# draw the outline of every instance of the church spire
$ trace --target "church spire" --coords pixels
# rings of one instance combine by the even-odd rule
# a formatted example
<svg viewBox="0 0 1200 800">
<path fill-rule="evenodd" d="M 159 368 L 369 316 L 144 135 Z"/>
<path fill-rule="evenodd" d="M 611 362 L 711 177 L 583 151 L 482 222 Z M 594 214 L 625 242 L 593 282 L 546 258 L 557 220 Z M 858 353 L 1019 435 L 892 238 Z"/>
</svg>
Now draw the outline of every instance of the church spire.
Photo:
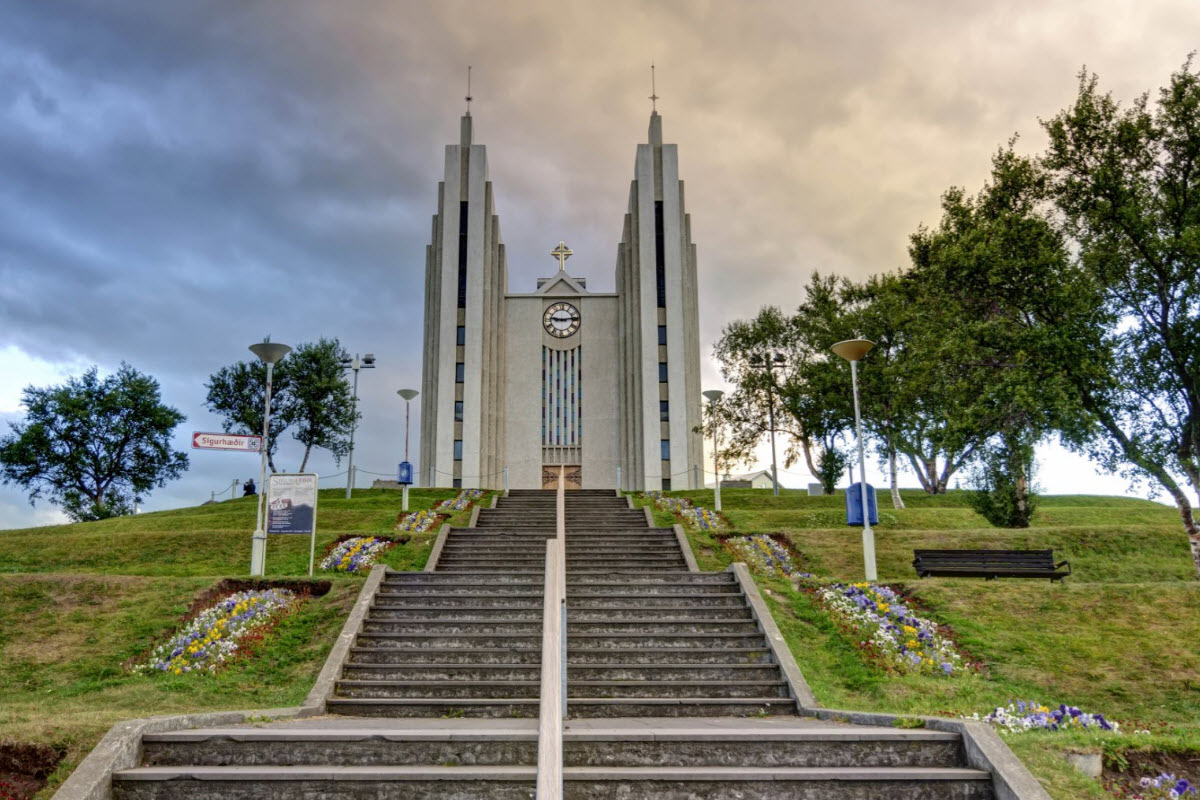
<svg viewBox="0 0 1200 800">
<path fill-rule="evenodd" d="M 652 112 L 649 125 L 648 138 L 650 144 L 656 146 L 662 146 L 662 133 L 661 118 L 657 111 L 656 103 L 659 98 L 656 91 L 655 65 L 651 63 L 652 95 L 648 98 L 652 100 Z"/>
<path fill-rule="evenodd" d="M 467 93 L 465 97 L 466 105 L 466 111 L 461 119 L 460 132 L 460 145 L 464 147 L 468 147 L 472 144 L 473 134 L 472 120 L 470 110 L 470 105 L 473 100 L 471 92 L 471 72 L 472 68 L 469 64 L 467 74 Z"/>
</svg>

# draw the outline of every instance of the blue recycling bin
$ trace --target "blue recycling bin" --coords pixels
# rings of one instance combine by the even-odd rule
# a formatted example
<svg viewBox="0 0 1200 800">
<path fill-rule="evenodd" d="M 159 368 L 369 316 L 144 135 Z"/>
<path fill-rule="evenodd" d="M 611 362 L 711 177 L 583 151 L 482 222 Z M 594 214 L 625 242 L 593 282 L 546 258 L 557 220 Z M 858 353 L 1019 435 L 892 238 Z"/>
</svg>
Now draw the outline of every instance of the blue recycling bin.
<svg viewBox="0 0 1200 800">
<path fill-rule="evenodd" d="M 414 472 L 412 463 L 406 461 L 399 464 L 398 469 L 398 483 L 401 485 L 411 485 L 414 483 L 413 476 Z"/>
<path fill-rule="evenodd" d="M 845 500 L 846 504 L 847 526 L 863 526 L 862 492 L 861 483 L 854 483 L 846 491 Z M 873 526 L 878 524 L 878 513 L 875 489 L 867 484 L 867 500 L 869 508 L 870 522 Z"/>
</svg>

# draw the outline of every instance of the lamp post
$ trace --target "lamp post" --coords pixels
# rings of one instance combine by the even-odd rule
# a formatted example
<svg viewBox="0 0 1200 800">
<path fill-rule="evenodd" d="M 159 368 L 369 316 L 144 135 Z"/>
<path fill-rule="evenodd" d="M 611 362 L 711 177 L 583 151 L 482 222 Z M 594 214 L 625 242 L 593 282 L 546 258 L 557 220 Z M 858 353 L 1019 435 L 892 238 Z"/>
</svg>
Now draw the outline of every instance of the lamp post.
<svg viewBox="0 0 1200 800">
<path fill-rule="evenodd" d="M 701 393 L 709 400 L 710 415 L 714 418 L 714 426 L 713 430 L 714 448 L 713 454 L 715 479 L 714 500 L 714 511 L 721 512 L 721 481 L 719 469 L 719 457 L 718 453 L 719 441 L 719 431 L 715 421 L 715 412 L 716 404 L 720 401 L 724 394 L 723 390 L 707 390 Z"/>
<path fill-rule="evenodd" d="M 850 362 L 851 368 L 857 442 L 860 468 L 860 483 L 863 520 L 863 545 L 866 579 L 871 582 L 877 579 L 873 531 L 870 526 L 870 518 L 865 470 L 865 460 L 858 387 L 857 386 L 857 364 L 874 346 L 873 342 L 863 339 L 839 341 L 830 348 L 834 354 Z"/>
<path fill-rule="evenodd" d="M 406 406 L 405 429 L 405 440 L 404 461 L 409 462 L 409 436 L 410 402 L 420 393 L 416 390 L 410 389 L 402 389 L 397 391 L 397 394 L 405 400 Z M 408 512 L 408 501 L 409 485 L 405 483 L 402 487 L 402 511 Z"/>
<path fill-rule="evenodd" d="M 772 458 L 773 493 L 777 498 L 780 492 L 777 463 L 774 412 L 774 378 L 773 371 L 775 367 L 782 367 L 786 362 L 782 353 L 776 352 L 751 356 L 750 363 L 755 366 L 765 366 L 769 379 L 768 388 L 769 406 L 768 410 Z"/>
<path fill-rule="evenodd" d="M 353 419 L 349 446 L 346 495 L 346 500 L 351 498 L 355 475 L 353 460 L 354 448 L 354 437 L 357 424 L 357 396 L 358 374 L 360 369 L 368 369 L 375 368 L 375 356 L 369 353 L 361 357 L 356 353 L 352 359 L 348 355 L 340 360 L 343 369 L 351 369 L 354 373 L 353 392 L 352 399 Z"/>
<path fill-rule="evenodd" d="M 249 349 L 266 365 L 265 401 L 259 487 L 256 518 L 256 526 L 252 539 L 251 577 L 259 577 L 265 575 L 265 552 L 267 536 L 264 530 L 264 503 L 266 492 L 266 471 L 270 447 L 269 434 L 273 370 L 274 365 L 293 349 L 288 345 L 265 341 L 251 345 Z"/>
</svg>

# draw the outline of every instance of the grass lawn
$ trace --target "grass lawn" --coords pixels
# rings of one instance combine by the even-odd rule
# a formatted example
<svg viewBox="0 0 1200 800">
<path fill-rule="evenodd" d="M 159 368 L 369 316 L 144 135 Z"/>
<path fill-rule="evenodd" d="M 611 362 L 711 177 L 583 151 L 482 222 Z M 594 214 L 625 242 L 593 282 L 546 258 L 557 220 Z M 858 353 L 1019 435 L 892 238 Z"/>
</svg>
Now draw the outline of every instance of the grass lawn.
<svg viewBox="0 0 1200 800">
<path fill-rule="evenodd" d="M 260 709 L 299 704 L 306 696 L 359 592 L 364 576 L 316 572 L 315 578 L 333 581 L 330 593 L 304 601 L 299 610 L 285 617 L 253 654 L 215 674 L 135 675 L 126 668 L 175 630 L 190 604 L 224 577 L 247 578 L 255 516 L 254 499 L 246 498 L 196 507 L 82 524 L 0 532 L 0 740 L 49 744 L 65 752 L 65 758 L 38 796 L 47 799 L 114 722 L 135 717 L 226 709 Z M 391 535 L 402 505 L 399 491 L 358 489 L 349 502 L 341 489 L 320 491 L 316 558 L 341 534 Z M 271 536 L 267 547 L 267 578 L 307 576 L 309 537 Z M 436 535 L 436 528 L 389 550 L 382 561 L 397 569 L 423 569 Z M 412 490 L 410 509 L 428 508 L 457 494 L 452 490 Z M 466 525 L 471 511 L 453 514 L 452 524 Z"/>
<path fill-rule="evenodd" d="M 1200 749 L 1200 587 L 1175 510 L 1155 503 L 1119 498 L 1045 497 L 1032 528 L 1019 531 L 994 529 L 968 509 L 961 493 L 938 498 L 905 492 L 906 510 L 893 510 L 887 496 L 881 496 L 881 524 L 875 529 L 879 580 L 910 592 L 923 614 L 949 627 L 968 657 L 985 665 L 983 674 L 952 678 L 890 675 L 866 664 L 853 643 L 833 624 L 812 595 L 787 581 L 758 578 L 759 585 L 805 676 L 824 706 L 907 714 L 984 715 L 995 706 L 1021 699 L 1073 705 L 1123 723 L 1122 735 L 1082 733 L 1023 733 L 1005 738 L 1057 799 L 1105 798 L 1099 784 L 1076 773 L 1062 757 L 1065 750 L 1104 750 L 1114 757 L 1124 748 Z M 722 506 L 736 533 L 782 534 L 802 556 L 804 567 L 823 579 L 862 580 L 861 532 L 844 526 L 842 497 L 810 498 L 796 491 L 777 498 L 760 490 L 725 490 Z M 1054 548 L 1056 557 L 1071 559 L 1075 574 L 1062 585 L 1036 580 L 918 579 L 911 566 L 912 549 L 923 547 Z M 733 559 L 720 534 L 687 532 L 702 569 L 722 569 Z M 711 508 L 712 492 L 671 492 Z M 665 512 L 655 511 L 660 525 L 674 521 Z"/>
</svg>

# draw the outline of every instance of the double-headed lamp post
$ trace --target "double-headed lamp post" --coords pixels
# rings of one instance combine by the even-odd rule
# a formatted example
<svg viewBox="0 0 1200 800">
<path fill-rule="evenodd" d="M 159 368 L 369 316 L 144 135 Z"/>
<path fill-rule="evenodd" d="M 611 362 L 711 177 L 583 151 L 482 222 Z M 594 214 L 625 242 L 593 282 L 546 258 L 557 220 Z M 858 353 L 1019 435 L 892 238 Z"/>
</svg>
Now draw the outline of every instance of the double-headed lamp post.
<svg viewBox="0 0 1200 800">
<path fill-rule="evenodd" d="M 721 481 L 719 467 L 719 431 L 716 421 L 716 406 L 724 394 L 723 390 L 714 390 L 702 391 L 703 396 L 709 401 L 710 416 L 713 420 L 713 435 L 714 447 L 713 454 L 715 479 L 714 498 L 714 511 L 721 512 Z"/>
<path fill-rule="evenodd" d="M 285 344 L 266 341 L 252 345 L 248 348 L 263 362 L 267 364 L 263 432 L 261 450 L 260 482 L 258 493 L 256 528 L 252 537 L 251 577 L 263 576 L 265 572 L 265 556 L 267 535 L 264 530 L 264 503 L 266 492 L 266 474 L 270 445 L 269 436 L 273 366 L 293 349 Z"/>
<path fill-rule="evenodd" d="M 405 440 L 404 461 L 409 462 L 409 432 L 410 406 L 411 400 L 418 396 L 419 392 L 413 389 L 402 389 L 397 391 L 398 395 L 403 398 L 406 404 L 405 431 Z M 409 484 L 404 484 L 402 488 L 402 511 L 408 512 L 408 500 Z"/>
<path fill-rule="evenodd" d="M 375 368 L 375 356 L 369 353 L 362 356 L 356 353 L 353 358 L 346 356 L 340 360 L 343 369 L 351 369 L 354 373 L 352 405 L 354 417 L 351 430 L 349 447 L 347 476 L 346 499 L 350 499 L 355 478 L 353 458 L 354 450 L 354 438 L 357 422 L 357 396 L 358 374 L 360 369 L 368 369 Z"/>
<path fill-rule="evenodd" d="M 850 362 L 851 370 L 857 441 L 860 469 L 860 483 L 863 520 L 863 531 L 862 536 L 866 579 L 871 582 L 877 579 L 875 552 L 873 532 L 870 526 L 870 513 L 865 472 L 865 460 L 858 387 L 857 386 L 857 363 L 875 346 L 873 341 L 862 339 L 840 341 L 830 348 L 834 354 Z"/>
</svg>

